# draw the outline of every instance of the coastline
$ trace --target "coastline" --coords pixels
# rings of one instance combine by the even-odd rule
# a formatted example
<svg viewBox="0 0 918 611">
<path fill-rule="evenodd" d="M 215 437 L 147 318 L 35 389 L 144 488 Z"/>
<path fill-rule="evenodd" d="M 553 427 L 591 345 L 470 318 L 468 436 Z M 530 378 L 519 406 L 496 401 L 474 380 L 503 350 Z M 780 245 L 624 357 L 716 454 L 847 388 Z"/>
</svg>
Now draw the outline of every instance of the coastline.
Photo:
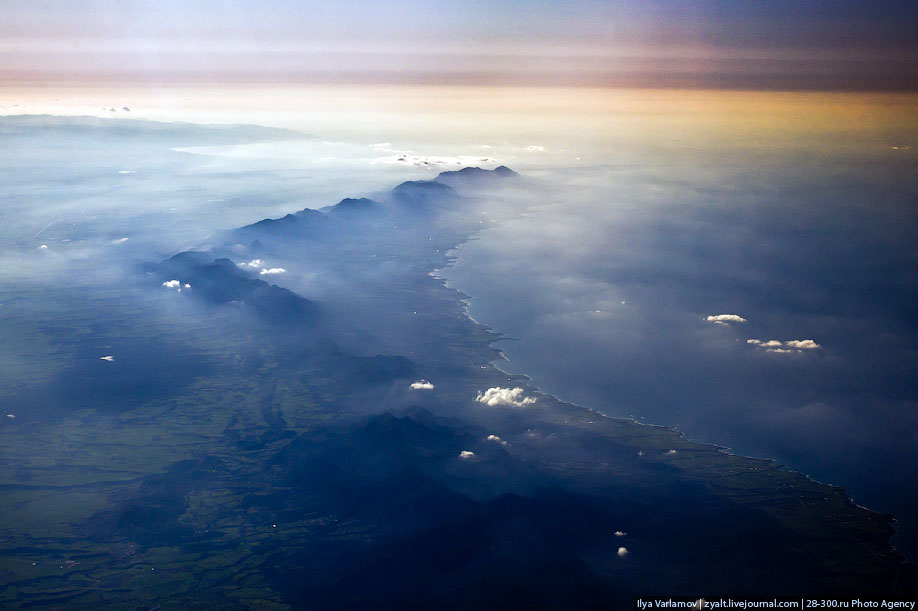
<svg viewBox="0 0 918 611">
<path fill-rule="evenodd" d="M 776 459 L 766 456 L 758 456 L 736 452 L 730 447 L 701 439 L 690 438 L 674 425 L 656 424 L 643 422 L 633 417 L 607 415 L 597 409 L 566 400 L 559 395 L 542 390 L 531 376 L 525 373 L 511 373 L 500 368 L 495 360 L 488 365 L 504 376 L 527 380 L 527 390 L 561 404 L 573 407 L 609 420 L 624 422 L 653 430 L 663 430 L 677 434 L 680 439 L 703 448 L 710 448 L 730 457 L 757 462 L 764 462 L 796 477 L 800 477 L 819 486 L 845 494 L 846 501 L 852 506 L 884 520 L 889 528 L 889 534 L 886 540 L 886 546 L 893 556 L 900 558 L 900 564 L 907 566 L 914 566 L 913 560 L 896 548 L 892 541 L 898 531 L 896 527 L 899 521 L 893 513 L 874 509 L 857 503 L 852 495 L 848 495 L 844 485 L 822 481 L 811 476 L 805 472 L 782 463 Z M 488 333 L 496 337 L 488 345 L 508 339 L 489 325 L 476 319 L 470 312 L 473 296 L 464 291 L 451 286 L 447 271 L 455 265 L 463 245 L 472 240 L 481 240 L 483 233 L 496 227 L 483 227 L 445 253 L 445 263 L 429 271 L 429 275 L 442 282 L 443 287 L 456 293 L 457 298 L 462 304 L 463 313 L 468 320 Z M 496 350 L 501 359 L 509 361 L 502 351 Z M 530 206 L 523 212 L 530 213 L 535 206 Z"/>
</svg>

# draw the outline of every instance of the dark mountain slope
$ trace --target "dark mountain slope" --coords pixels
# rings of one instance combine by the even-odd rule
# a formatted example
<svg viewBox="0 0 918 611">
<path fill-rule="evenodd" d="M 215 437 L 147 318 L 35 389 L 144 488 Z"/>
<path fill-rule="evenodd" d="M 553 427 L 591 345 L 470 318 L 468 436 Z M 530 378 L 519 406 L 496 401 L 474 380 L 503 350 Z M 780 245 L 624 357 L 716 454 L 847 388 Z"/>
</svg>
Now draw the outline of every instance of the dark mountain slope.
<svg viewBox="0 0 918 611">
<path fill-rule="evenodd" d="M 183 285 L 190 284 L 189 290 L 195 297 L 212 304 L 225 304 L 231 302 L 238 302 L 245 305 L 262 321 L 278 325 L 314 325 L 318 312 L 316 304 L 291 291 L 252 277 L 228 259 L 211 259 L 206 253 L 190 251 L 178 254 L 160 264 L 155 270 L 164 281 L 177 280 Z"/>
</svg>

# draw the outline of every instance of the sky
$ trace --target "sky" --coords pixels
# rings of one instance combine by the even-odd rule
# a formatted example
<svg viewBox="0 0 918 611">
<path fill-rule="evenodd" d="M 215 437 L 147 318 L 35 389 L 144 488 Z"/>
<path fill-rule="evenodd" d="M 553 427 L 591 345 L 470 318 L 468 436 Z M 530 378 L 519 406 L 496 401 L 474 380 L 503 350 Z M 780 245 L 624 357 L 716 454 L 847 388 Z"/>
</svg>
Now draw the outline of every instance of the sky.
<svg viewBox="0 0 918 611">
<path fill-rule="evenodd" d="M 854 2 L 653 0 L 649 2 L 508 0 L 504 2 L 464 1 L 316 3 L 273 0 L 260 3 L 212 0 L 191 3 L 174 0 L 157 2 L 86 0 L 67 2 L 8 0 L 0 5 L 0 79 L 7 83 L 81 83 L 158 82 L 395 84 L 556 85 L 832 90 L 913 90 L 918 88 L 918 4 L 911 1 Z"/>
</svg>

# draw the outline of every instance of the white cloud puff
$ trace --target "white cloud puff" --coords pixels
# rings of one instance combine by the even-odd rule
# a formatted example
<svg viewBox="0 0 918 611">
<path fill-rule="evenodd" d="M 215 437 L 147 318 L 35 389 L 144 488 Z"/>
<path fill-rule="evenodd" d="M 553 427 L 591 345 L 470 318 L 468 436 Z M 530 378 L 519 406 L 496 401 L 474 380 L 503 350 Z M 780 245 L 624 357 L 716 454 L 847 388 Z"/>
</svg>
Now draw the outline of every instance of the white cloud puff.
<svg viewBox="0 0 918 611">
<path fill-rule="evenodd" d="M 493 387 L 477 395 L 476 401 L 489 406 L 506 406 L 521 407 L 535 403 L 537 399 L 530 397 L 521 397 L 524 389 L 517 387 L 512 389 L 508 388 Z"/>
<path fill-rule="evenodd" d="M 821 349 L 823 347 L 811 339 L 779 341 L 781 340 L 769 340 L 765 341 L 758 339 L 748 339 L 746 343 L 771 353 L 800 353 L 807 350 Z"/>
<path fill-rule="evenodd" d="M 501 445 L 506 446 L 508 445 L 508 442 L 507 442 L 497 435 L 491 434 L 486 437 L 486 441 L 490 441 L 501 444 Z"/>
<path fill-rule="evenodd" d="M 673 449 L 671 449 L 666 452 L 665 451 L 665 455 L 675 455 L 677 454 L 677 450 Z"/>
<path fill-rule="evenodd" d="M 705 318 L 706 322 L 711 322 L 715 324 L 726 325 L 730 323 L 746 323 L 747 319 L 735 314 L 719 314 L 717 315 L 710 315 Z"/>
<path fill-rule="evenodd" d="M 130 239 L 127 237 L 123 237 L 118 239 L 112 240 L 111 244 L 122 244 L 128 241 Z"/>
<path fill-rule="evenodd" d="M 162 286 L 166 288 L 175 289 L 179 292 L 183 291 L 183 287 L 186 289 L 191 288 L 191 285 L 187 283 L 183 284 L 178 280 L 174 279 L 162 283 Z"/>
<path fill-rule="evenodd" d="M 806 339 L 804 340 L 789 340 L 785 342 L 785 346 L 802 350 L 817 349 L 821 348 L 821 346 L 811 339 Z"/>
<path fill-rule="evenodd" d="M 771 340 L 765 341 L 758 339 L 747 339 L 747 344 L 751 344 L 760 347 L 764 348 L 771 347 L 779 347 L 783 345 L 781 341 L 775 340 Z"/>
<path fill-rule="evenodd" d="M 414 390 L 431 390 L 435 388 L 434 384 L 426 380 L 421 379 L 410 384 L 410 388 Z"/>
<path fill-rule="evenodd" d="M 110 355 L 108 355 L 100 357 L 100 360 L 103 360 L 109 362 L 113 362 L 114 360 L 114 356 Z"/>
<path fill-rule="evenodd" d="M 286 269 L 278 267 L 276 268 L 265 268 L 260 271 L 260 275 L 274 275 L 286 273 Z"/>
<path fill-rule="evenodd" d="M 247 268 L 245 267 L 257 269 L 262 267 L 265 263 L 260 259 L 254 259 L 250 261 L 238 264 L 240 267 Z"/>
<path fill-rule="evenodd" d="M 623 547 L 619 547 L 617 551 L 617 555 L 620 557 L 624 557 L 628 555 L 629 552 L 628 552 L 627 548 Z"/>
<path fill-rule="evenodd" d="M 464 450 L 460 452 L 459 457 L 461 459 L 470 459 L 474 457 L 475 453 L 471 451 Z"/>
<path fill-rule="evenodd" d="M 617 537 L 622 537 L 627 535 L 627 533 L 623 531 L 619 530 L 618 530 L 614 532 L 614 535 Z"/>
<path fill-rule="evenodd" d="M 544 146 L 536 145 L 531 145 L 527 147 L 528 152 L 529 151 L 538 152 L 542 152 L 546 151 Z"/>
</svg>

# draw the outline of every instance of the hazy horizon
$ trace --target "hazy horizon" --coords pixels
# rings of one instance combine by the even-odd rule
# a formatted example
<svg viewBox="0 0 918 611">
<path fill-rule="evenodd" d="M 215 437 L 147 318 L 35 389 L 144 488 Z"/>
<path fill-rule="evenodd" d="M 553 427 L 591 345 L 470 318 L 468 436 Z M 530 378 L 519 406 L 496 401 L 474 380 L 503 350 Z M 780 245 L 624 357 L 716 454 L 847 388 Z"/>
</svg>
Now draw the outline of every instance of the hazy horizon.
<svg viewBox="0 0 918 611">
<path fill-rule="evenodd" d="M 913 2 L 887 0 L 880 2 L 803 3 L 786 0 L 766 3 L 704 2 L 700 0 L 659 0 L 643 3 L 580 0 L 558 4 L 551 2 L 368 2 L 356 7 L 279 0 L 255 5 L 215 0 L 199 3 L 86 0 L 35 7 L 33 3 L 14 0 L 0 7 L 0 76 L 5 83 L 52 83 L 56 84 L 131 83 L 167 86 L 191 83 L 228 84 L 416 84 L 559 85 L 767 90 L 912 91 L 918 89 L 918 46 L 914 32 L 918 9 Z"/>
</svg>

